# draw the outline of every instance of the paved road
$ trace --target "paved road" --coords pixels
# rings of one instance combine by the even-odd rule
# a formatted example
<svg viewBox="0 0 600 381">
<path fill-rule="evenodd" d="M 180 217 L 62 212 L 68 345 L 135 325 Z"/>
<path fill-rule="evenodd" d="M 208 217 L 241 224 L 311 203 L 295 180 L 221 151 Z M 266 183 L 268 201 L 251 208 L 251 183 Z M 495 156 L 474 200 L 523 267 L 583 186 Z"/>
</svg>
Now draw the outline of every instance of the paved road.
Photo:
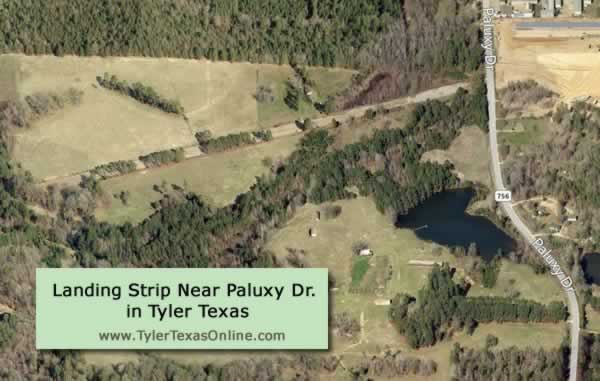
<svg viewBox="0 0 600 381">
<path fill-rule="evenodd" d="M 489 139 L 492 162 L 493 178 L 494 183 L 497 190 L 505 190 L 503 182 L 497 142 L 496 113 L 496 100 L 495 77 L 494 67 L 486 65 L 486 78 L 489 120 Z M 570 317 L 569 323 L 571 341 L 570 346 L 569 377 L 569 381 L 577 381 L 577 373 L 579 346 L 580 324 L 580 311 L 576 293 L 565 290 L 568 302 L 568 306 Z M 512 204 L 508 202 L 502 202 L 500 206 L 524 239 L 529 243 L 533 242 L 535 238 L 533 234 L 515 211 Z M 491 56 L 495 55 L 493 46 L 486 50 L 486 56 Z"/>
</svg>

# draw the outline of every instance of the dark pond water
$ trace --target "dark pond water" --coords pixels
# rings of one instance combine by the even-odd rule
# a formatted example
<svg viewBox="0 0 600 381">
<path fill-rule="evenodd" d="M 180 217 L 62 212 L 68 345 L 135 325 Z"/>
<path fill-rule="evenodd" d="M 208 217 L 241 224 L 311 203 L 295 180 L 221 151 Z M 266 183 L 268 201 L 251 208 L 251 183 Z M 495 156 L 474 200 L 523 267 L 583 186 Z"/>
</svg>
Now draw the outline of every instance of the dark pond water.
<svg viewBox="0 0 600 381">
<path fill-rule="evenodd" d="M 590 253 L 583 256 L 582 261 L 582 265 L 586 280 L 590 283 L 594 283 L 595 284 L 600 285 L 600 253 Z"/>
<path fill-rule="evenodd" d="M 468 188 L 442 192 L 434 196 L 419 206 L 411 210 L 407 215 L 399 216 L 396 226 L 413 229 L 419 238 L 452 247 L 461 246 L 466 249 L 472 242 L 476 243 L 481 256 L 488 261 L 501 249 L 503 253 L 509 253 L 515 246 L 514 240 L 485 217 L 468 215 L 465 210 L 475 194 L 474 190 Z"/>
</svg>

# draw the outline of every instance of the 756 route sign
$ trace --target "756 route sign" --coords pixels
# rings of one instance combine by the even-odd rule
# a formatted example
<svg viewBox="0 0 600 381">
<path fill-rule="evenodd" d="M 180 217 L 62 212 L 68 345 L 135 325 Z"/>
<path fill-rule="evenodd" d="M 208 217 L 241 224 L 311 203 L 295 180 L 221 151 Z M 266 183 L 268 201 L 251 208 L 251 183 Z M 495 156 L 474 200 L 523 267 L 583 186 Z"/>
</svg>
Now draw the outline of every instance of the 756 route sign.
<svg viewBox="0 0 600 381">
<path fill-rule="evenodd" d="M 495 201 L 498 202 L 509 202 L 512 200 L 512 196 L 511 191 L 505 190 L 495 191 Z"/>
</svg>

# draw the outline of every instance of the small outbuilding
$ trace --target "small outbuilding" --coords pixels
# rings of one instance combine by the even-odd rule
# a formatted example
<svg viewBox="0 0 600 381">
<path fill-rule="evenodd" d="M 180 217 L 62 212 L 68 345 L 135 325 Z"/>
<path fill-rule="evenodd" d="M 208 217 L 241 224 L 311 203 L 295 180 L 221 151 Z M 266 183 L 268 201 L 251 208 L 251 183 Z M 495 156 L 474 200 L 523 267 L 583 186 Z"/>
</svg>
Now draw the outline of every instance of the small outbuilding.
<svg viewBox="0 0 600 381">
<path fill-rule="evenodd" d="M 387 306 L 391 305 L 391 299 L 377 299 L 374 301 L 375 305 L 380 306 Z"/>
<path fill-rule="evenodd" d="M 368 248 L 364 248 L 359 251 L 359 256 L 372 256 L 373 254 L 372 250 Z"/>
</svg>

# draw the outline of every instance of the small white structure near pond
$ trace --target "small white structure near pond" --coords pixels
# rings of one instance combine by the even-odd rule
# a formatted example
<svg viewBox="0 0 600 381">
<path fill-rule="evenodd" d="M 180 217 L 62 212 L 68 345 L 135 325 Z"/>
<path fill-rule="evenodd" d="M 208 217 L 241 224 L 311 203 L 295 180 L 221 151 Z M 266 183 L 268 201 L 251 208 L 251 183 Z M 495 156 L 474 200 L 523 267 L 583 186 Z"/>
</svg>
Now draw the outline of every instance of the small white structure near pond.
<svg viewBox="0 0 600 381">
<path fill-rule="evenodd" d="M 372 256 L 373 254 L 372 250 L 368 248 L 364 248 L 359 251 L 359 256 Z"/>
</svg>

